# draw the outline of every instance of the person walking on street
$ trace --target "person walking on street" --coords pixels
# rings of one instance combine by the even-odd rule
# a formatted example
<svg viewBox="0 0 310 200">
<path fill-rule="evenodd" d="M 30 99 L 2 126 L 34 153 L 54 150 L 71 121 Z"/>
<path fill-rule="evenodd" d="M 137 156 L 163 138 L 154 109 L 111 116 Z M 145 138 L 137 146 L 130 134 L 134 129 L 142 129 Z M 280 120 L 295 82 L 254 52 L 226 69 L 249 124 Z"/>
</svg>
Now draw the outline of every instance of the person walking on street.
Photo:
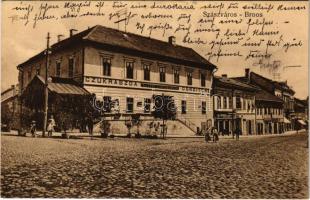
<svg viewBox="0 0 310 200">
<path fill-rule="evenodd" d="M 89 115 L 87 123 L 89 135 L 91 136 L 91 139 L 93 139 L 93 119 L 91 113 L 90 116 Z"/>
<path fill-rule="evenodd" d="M 219 137 L 217 129 L 214 127 L 212 129 L 213 142 L 217 142 L 219 139 Z"/>
<path fill-rule="evenodd" d="M 211 137 L 210 136 L 211 128 L 210 128 L 206 130 L 205 131 L 205 135 L 204 133 L 206 143 L 208 143 L 210 141 Z"/>
<path fill-rule="evenodd" d="M 239 127 L 237 127 L 235 132 L 236 136 L 236 140 L 239 140 L 239 137 L 241 133 L 241 131 Z"/>
<path fill-rule="evenodd" d="M 36 121 L 33 120 L 30 125 L 30 130 L 32 137 L 36 137 Z"/>
</svg>

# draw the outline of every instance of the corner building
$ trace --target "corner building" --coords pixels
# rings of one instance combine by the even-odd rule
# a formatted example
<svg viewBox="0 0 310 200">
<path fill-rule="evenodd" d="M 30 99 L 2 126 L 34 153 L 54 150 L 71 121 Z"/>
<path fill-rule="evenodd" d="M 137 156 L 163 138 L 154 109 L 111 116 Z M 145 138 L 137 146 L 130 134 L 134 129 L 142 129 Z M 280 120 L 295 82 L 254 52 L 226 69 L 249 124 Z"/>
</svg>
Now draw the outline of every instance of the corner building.
<svg viewBox="0 0 310 200">
<path fill-rule="evenodd" d="M 106 111 L 107 118 L 112 124 L 112 132 L 121 132 L 126 130 L 123 120 L 127 119 L 133 114 L 140 114 L 145 122 L 153 120 L 150 113 L 154 107 L 154 102 L 157 95 L 171 96 L 177 108 L 176 121 L 168 123 L 168 133 L 181 131 L 194 133 L 207 127 L 207 122 L 213 119 L 213 104 L 210 96 L 213 78 L 213 73 L 216 67 L 190 48 L 177 45 L 173 36 L 164 41 L 158 40 L 97 25 L 80 33 L 74 34 L 70 31 L 70 37 L 52 45 L 50 60 L 49 77 L 59 77 L 73 80 L 90 93 L 95 94 L 96 98 L 94 102 L 98 101 L 105 102 L 113 102 L 111 110 Z M 44 51 L 18 66 L 20 73 L 21 92 L 26 86 L 37 75 L 44 77 L 44 63 L 45 59 Z M 115 121 L 116 113 L 119 117 Z"/>
</svg>

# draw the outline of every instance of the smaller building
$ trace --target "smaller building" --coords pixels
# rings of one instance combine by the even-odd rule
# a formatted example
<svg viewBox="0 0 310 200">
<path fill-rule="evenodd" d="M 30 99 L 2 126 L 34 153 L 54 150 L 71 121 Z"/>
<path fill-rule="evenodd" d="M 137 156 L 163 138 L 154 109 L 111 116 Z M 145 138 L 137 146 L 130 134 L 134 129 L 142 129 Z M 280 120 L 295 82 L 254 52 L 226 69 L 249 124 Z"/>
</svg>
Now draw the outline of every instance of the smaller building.
<svg viewBox="0 0 310 200">
<path fill-rule="evenodd" d="M 233 133 L 237 128 L 241 129 L 242 135 L 251 135 L 256 133 L 255 122 L 255 95 L 258 89 L 248 84 L 227 77 L 227 75 L 222 75 L 222 77 L 215 76 L 214 81 L 214 85 L 213 83 L 214 91 L 213 95 L 214 103 L 214 125 L 222 135 L 229 134 Z"/>
<path fill-rule="evenodd" d="M 5 126 L 7 130 L 10 130 L 11 128 L 15 129 L 17 128 L 18 110 L 18 85 L 12 85 L 11 87 L 1 93 L 1 120 L 2 126 Z"/>
<path fill-rule="evenodd" d="M 275 88 L 274 87 L 273 81 L 253 72 L 251 72 L 246 68 L 244 77 L 237 77 L 233 79 L 249 84 L 259 89 L 255 96 L 256 96 L 255 101 L 255 106 L 256 110 L 255 114 L 256 128 L 256 134 L 276 134 L 283 133 L 285 125 L 284 122 L 283 100 L 279 97 L 274 95 Z M 285 121 L 288 122 L 288 120 Z"/>
</svg>

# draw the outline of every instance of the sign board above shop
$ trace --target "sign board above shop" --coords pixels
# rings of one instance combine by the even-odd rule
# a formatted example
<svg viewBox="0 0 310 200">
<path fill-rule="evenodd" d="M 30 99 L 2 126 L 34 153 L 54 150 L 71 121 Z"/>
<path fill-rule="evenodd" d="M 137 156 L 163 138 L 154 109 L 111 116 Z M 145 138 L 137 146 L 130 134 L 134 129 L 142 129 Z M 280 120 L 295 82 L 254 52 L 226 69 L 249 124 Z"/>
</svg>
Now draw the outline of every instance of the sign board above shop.
<svg viewBox="0 0 310 200">
<path fill-rule="evenodd" d="M 160 90 L 175 91 L 187 93 L 194 93 L 206 95 L 209 95 L 209 91 L 210 92 L 208 88 L 192 87 L 180 85 L 166 84 L 147 82 L 137 81 L 133 80 L 129 80 L 117 79 L 100 77 L 86 76 L 84 76 L 84 84 L 87 85 L 92 85 L 118 87 L 133 88 L 138 89 L 136 88 L 147 89 L 154 89 L 154 90 L 158 89 Z"/>
</svg>

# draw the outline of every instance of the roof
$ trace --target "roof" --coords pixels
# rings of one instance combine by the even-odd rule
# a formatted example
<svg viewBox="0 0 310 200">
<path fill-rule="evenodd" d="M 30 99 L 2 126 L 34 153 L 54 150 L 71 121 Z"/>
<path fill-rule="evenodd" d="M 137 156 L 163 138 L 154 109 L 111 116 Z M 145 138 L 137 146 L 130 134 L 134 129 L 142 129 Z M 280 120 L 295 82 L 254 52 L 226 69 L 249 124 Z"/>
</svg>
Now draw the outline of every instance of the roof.
<svg viewBox="0 0 310 200">
<path fill-rule="evenodd" d="M 238 88 L 241 89 L 255 91 L 259 89 L 255 87 L 245 83 L 232 78 L 221 77 L 219 76 L 214 76 L 214 82 L 215 86 L 232 87 Z"/>
<path fill-rule="evenodd" d="M 284 82 L 274 81 L 273 82 L 275 86 L 275 88 L 285 91 L 293 95 L 295 94 L 295 91 L 288 86 L 287 83 L 288 82 Z"/>
<path fill-rule="evenodd" d="M 282 103 L 283 101 L 278 97 L 270 93 L 257 85 L 253 86 L 255 85 L 249 84 L 250 85 L 254 87 L 259 88 L 259 89 L 255 96 L 256 100 L 261 101 L 269 101 Z M 248 78 L 244 77 L 235 77 L 231 79 L 239 80 L 241 82 L 247 82 L 248 80 Z M 268 80 L 270 79 L 265 79 Z M 264 76 L 263 78 L 265 78 Z"/>
<path fill-rule="evenodd" d="M 127 49 L 132 51 L 145 53 L 149 55 L 153 55 L 158 56 L 164 59 L 170 58 L 170 59 L 181 62 L 189 62 L 194 63 L 198 66 L 193 65 L 193 67 L 209 67 L 213 69 L 217 67 L 211 63 L 196 52 L 190 48 L 178 45 L 174 45 L 167 42 L 143 36 L 106 27 L 99 25 L 97 25 L 91 28 L 90 28 L 59 42 L 55 44 L 51 47 L 52 52 L 58 49 L 75 44 L 80 44 L 84 41 L 87 42 L 87 41 L 112 47 L 118 47 L 122 49 Z M 22 66 L 44 55 L 44 50 L 42 52 L 31 58 L 18 66 Z"/>
<path fill-rule="evenodd" d="M 257 92 L 256 95 L 256 100 L 261 101 L 269 101 L 282 103 L 283 101 L 278 97 L 264 90 L 261 90 Z"/>
<path fill-rule="evenodd" d="M 58 82 L 52 82 L 58 79 L 53 79 L 51 80 L 53 81 L 48 83 L 48 87 L 49 91 L 59 94 L 70 95 L 90 95 L 90 94 L 87 90 L 82 87 L 77 85 L 78 84 L 71 83 L 67 83 L 72 80 L 70 80 L 66 82 L 62 82 L 58 80 Z M 45 82 L 45 81 L 43 77 L 37 75 L 36 77 L 43 83 Z"/>
</svg>

